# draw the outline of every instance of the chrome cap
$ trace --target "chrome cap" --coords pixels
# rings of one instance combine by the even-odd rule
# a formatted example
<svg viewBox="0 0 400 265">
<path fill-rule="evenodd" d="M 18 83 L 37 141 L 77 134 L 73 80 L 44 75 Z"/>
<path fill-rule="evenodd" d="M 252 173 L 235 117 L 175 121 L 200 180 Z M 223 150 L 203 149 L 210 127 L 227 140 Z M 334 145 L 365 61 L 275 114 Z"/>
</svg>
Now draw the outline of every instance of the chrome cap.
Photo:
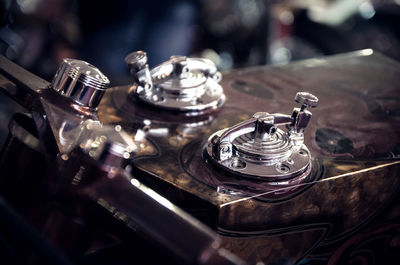
<svg viewBox="0 0 400 265">
<path fill-rule="evenodd" d="M 167 61 L 151 69 L 147 64 L 147 56 L 145 52 L 141 51 L 137 51 L 130 54 L 125 58 L 125 62 L 130 69 L 135 81 L 136 88 L 134 93 L 138 99 L 157 108 L 165 109 L 182 112 L 190 112 L 194 116 L 206 110 L 212 110 L 221 107 L 224 103 L 226 98 L 222 87 L 218 84 L 221 80 L 222 76 L 212 61 L 201 58 L 188 58 L 184 56 L 173 56 Z"/>
<path fill-rule="evenodd" d="M 76 103 L 82 106 L 92 108 L 96 108 L 98 105 L 106 89 L 109 87 L 110 83 L 109 79 L 96 67 L 84 61 L 73 59 L 64 59 L 59 67 L 57 72 L 53 79 L 52 84 L 53 89 L 57 91 L 62 95 L 71 99 Z"/>
</svg>

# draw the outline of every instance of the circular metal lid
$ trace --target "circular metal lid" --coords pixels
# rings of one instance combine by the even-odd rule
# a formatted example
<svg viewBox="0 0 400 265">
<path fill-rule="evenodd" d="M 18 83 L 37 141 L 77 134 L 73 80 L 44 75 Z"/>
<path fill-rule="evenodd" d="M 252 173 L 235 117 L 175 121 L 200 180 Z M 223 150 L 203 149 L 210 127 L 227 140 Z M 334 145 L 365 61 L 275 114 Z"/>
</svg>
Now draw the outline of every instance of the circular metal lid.
<svg viewBox="0 0 400 265">
<path fill-rule="evenodd" d="M 187 58 L 183 56 L 173 56 L 167 61 L 157 66 L 150 70 L 146 63 L 147 61 L 146 53 L 140 51 L 129 54 L 125 59 L 126 63 L 130 68 L 136 83 L 135 95 L 142 101 L 155 107 L 172 110 L 187 112 L 191 111 L 196 112 L 220 107 L 225 101 L 225 97 L 222 87 L 217 83 L 221 80 L 221 75 L 217 70 L 215 66 L 210 60 L 198 58 Z"/>
<path fill-rule="evenodd" d="M 221 130 L 215 133 L 209 138 L 206 152 L 212 162 L 226 171 L 242 177 L 251 178 L 260 180 L 277 181 L 304 175 L 311 173 L 311 156 L 309 151 L 303 143 L 304 140 L 303 133 L 311 117 L 311 113 L 304 109 L 308 106 L 315 107 L 318 101 L 317 97 L 305 92 L 297 93 L 295 100 L 302 104 L 301 108 L 294 108 L 292 115 L 278 114 L 271 114 L 264 112 L 259 112 L 253 115 L 252 119 L 243 122 L 226 129 Z M 276 127 L 284 125 L 289 129 L 286 132 Z"/>
<path fill-rule="evenodd" d="M 286 134 L 286 133 L 278 129 L 277 133 L 269 139 L 263 140 L 255 140 L 252 133 L 243 134 L 234 139 L 230 144 L 222 143 L 222 148 L 219 149 L 219 152 L 228 154 L 225 157 L 220 155 L 219 160 L 215 152 L 218 145 L 213 138 L 220 138 L 227 130 L 219 131 L 210 137 L 208 145 L 206 149 L 207 153 L 214 163 L 221 167 L 226 171 L 242 177 L 274 181 L 279 180 L 286 179 L 298 176 L 306 172 L 310 172 L 311 160 L 311 156 L 309 151 L 305 145 L 296 146 Z"/>
</svg>

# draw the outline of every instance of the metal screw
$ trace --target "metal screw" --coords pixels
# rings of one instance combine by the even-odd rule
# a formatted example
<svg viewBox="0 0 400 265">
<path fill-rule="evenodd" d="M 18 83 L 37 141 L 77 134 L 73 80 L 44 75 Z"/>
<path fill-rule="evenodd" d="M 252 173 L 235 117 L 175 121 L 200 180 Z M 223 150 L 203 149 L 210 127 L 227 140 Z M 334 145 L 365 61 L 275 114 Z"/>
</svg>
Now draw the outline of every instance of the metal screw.
<svg viewBox="0 0 400 265">
<path fill-rule="evenodd" d="M 229 146 L 226 146 L 222 147 L 221 151 L 222 153 L 226 153 L 230 151 L 230 147 Z"/>
<path fill-rule="evenodd" d="M 229 159 L 232 155 L 232 151 L 231 144 L 226 142 L 221 142 L 219 146 L 219 160 L 223 161 L 224 160 Z"/>
</svg>

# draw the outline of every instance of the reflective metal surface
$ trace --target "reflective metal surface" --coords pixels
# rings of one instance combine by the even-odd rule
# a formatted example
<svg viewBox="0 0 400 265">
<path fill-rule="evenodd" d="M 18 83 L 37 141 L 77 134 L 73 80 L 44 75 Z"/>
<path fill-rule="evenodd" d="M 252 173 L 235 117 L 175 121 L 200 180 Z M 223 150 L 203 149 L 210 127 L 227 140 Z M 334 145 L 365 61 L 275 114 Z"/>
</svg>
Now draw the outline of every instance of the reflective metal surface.
<svg viewBox="0 0 400 265">
<path fill-rule="evenodd" d="M 133 105 L 126 100 L 129 88 L 117 87 L 110 90 L 99 108 L 99 119 L 105 123 L 121 122 L 129 131 L 140 125 L 148 131 L 147 137 L 160 152 L 156 157 L 137 157 L 131 162 L 139 179 L 217 230 L 222 235 L 226 247 L 252 264 L 261 263 L 277 263 L 344 264 L 356 257 L 370 261 L 375 259 L 365 256 L 349 243 L 366 235 L 371 241 L 367 251 L 386 263 L 399 260 L 394 248 L 382 250 L 383 241 L 378 236 L 380 230 L 388 240 L 395 240 L 400 218 L 399 195 L 400 183 L 398 177 L 400 171 L 399 150 L 400 140 L 399 104 L 400 64 L 370 50 L 364 50 L 348 54 L 304 61 L 281 67 L 259 67 L 232 71 L 225 74 L 221 83 L 227 98 L 226 103 L 210 121 L 192 130 L 183 129 L 185 124 L 190 124 L 190 117 L 175 120 L 162 112 L 157 115 L 141 115 L 141 107 Z M 321 103 L 307 127 L 304 142 L 312 156 L 312 172 L 301 180 L 294 178 L 283 181 L 261 181 L 249 178 L 239 178 L 222 170 L 208 159 L 204 152 L 209 136 L 216 132 L 252 118 L 253 114 L 262 111 L 273 113 L 285 113 L 300 87 L 319 97 Z M 302 104 L 314 105 L 314 98 L 296 98 Z M 302 132 L 303 123 L 298 124 L 297 131 Z M 130 128 L 127 124 L 136 124 Z"/>
<path fill-rule="evenodd" d="M 71 99 L 78 104 L 85 107 L 93 108 L 97 107 L 105 91 L 111 83 L 108 78 L 95 67 L 84 61 L 73 59 L 63 59 L 63 60 L 57 72 L 54 77 L 51 85 L 53 89 L 62 95 Z"/>
<path fill-rule="evenodd" d="M 206 151 L 211 161 L 222 168 L 222 169 L 242 177 L 247 177 L 262 180 L 277 181 L 299 176 L 304 179 L 311 171 L 311 156 L 307 148 L 304 144 L 303 133 L 311 117 L 311 112 L 304 110 L 308 106 L 317 106 L 318 98 L 311 94 L 306 92 L 300 92 L 296 94 L 295 101 L 302 103 L 302 107 L 294 109 L 292 115 L 278 114 L 270 114 L 266 112 L 259 112 L 253 115 L 252 119 L 245 121 L 226 129 L 217 132 L 210 136 L 208 140 Z M 288 127 L 287 133 L 276 127 L 284 125 Z"/>
<path fill-rule="evenodd" d="M 126 57 L 125 61 L 134 77 L 136 88 L 132 91 L 140 100 L 157 108 L 188 112 L 193 113 L 190 115 L 197 115 L 203 111 L 219 108 L 225 102 L 225 96 L 222 88 L 218 83 L 221 79 L 221 75 L 217 70 L 213 62 L 209 60 L 200 58 L 187 58 L 183 56 L 173 56 L 167 61 L 157 66 L 150 70 L 147 64 L 147 56 L 145 52 L 138 51 L 130 54 Z"/>
<path fill-rule="evenodd" d="M 216 264 L 222 259 L 226 262 L 241 264 L 224 254 L 227 249 L 251 264 L 341 264 L 368 263 L 397 264 L 400 259 L 398 239 L 400 228 L 400 134 L 399 105 L 400 64 L 370 50 L 304 61 L 281 67 L 259 67 L 226 72 L 221 82 L 227 99 L 224 106 L 211 114 L 197 115 L 155 107 L 134 96 L 139 85 L 114 87 L 107 90 L 97 110 L 84 108 L 50 89 L 48 83 L 35 79 L 36 89 L 4 70 L 4 60 L 0 60 L 0 71 L 7 80 L 0 81 L 0 88 L 30 110 L 31 114 L 25 118 L 15 118 L 0 166 L 0 192 L 43 232 L 48 240 L 74 261 L 89 258 L 91 252 L 97 257 L 118 257 L 141 264 L 155 263 L 182 264 Z M 277 123 L 288 121 L 290 134 L 298 136 L 298 146 L 306 145 L 312 166 L 307 174 L 285 179 L 268 181 L 257 178 L 242 177 L 223 170 L 212 161 L 206 151 L 209 137 L 216 132 L 242 123 L 251 125 L 252 137 L 262 140 L 277 134 L 277 142 L 285 138 L 284 133 L 269 127 L 270 115 L 264 112 L 276 113 Z M 292 115 L 283 115 L 293 103 L 293 96 L 301 89 L 306 89 L 322 102 L 310 121 L 310 113 L 304 108 L 316 106 L 316 99 L 309 94 L 298 94 L 296 100 L 303 106 L 294 110 Z M 256 148 L 248 147 L 246 139 L 238 136 L 229 141 L 243 154 L 259 155 Z M 171 256 L 148 255 L 142 260 L 135 257 L 154 244 L 160 253 L 168 252 Z M 128 249 L 122 255 L 101 255 L 111 245 Z M 137 54 L 139 60 L 134 69 L 145 66 L 142 54 Z M 135 146 L 126 162 L 123 158 L 130 146 Z M 87 128 L 85 123 L 102 125 L 107 128 Z M 290 153 L 280 152 L 276 159 L 287 159 Z M 104 136 L 118 144 L 109 146 Z M 126 132 L 122 134 L 117 131 L 118 125 Z"/>
<path fill-rule="evenodd" d="M 76 264 L 99 264 L 98 257 L 103 257 L 110 264 L 125 264 L 133 259 L 138 264 L 169 264 L 246 264 L 223 247 L 220 237 L 209 228 L 136 179 L 131 167 L 125 167 L 127 162 L 136 156 L 154 156 L 158 153 L 153 144 L 146 139 L 140 127 L 132 128 L 126 133 L 119 124 L 105 124 L 100 121 L 94 103 L 101 98 L 106 79 L 99 71 L 84 62 L 66 60 L 53 81 L 53 86 L 59 93 L 50 88 L 49 83 L 37 77 L 32 79 L 28 72 L 0 56 L 0 72 L 6 76 L 1 76 L 0 88 L 30 111 L 28 115 L 16 114 L 10 124 L 10 132 L 0 160 L 0 194 L 28 220 L 27 224 L 20 222 L 20 229 L 37 229 L 44 236 L 33 240 L 47 247 L 49 242 L 56 249 L 48 248 L 48 256 L 64 257 Z M 5 238 L 9 250 L 4 252 L 0 247 L 0 257 L 23 253 L 20 264 L 50 264 L 41 260 L 42 252 L 28 249 L 11 238 L 0 228 L 0 236 Z M 32 241 L 36 233 L 29 233 L 26 238 L 22 237 L 17 239 Z M 158 255 L 150 257 L 144 255 L 154 250 Z M 116 245 L 120 250 L 116 253 L 112 252 Z M 100 78 L 99 84 L 92 78 Z M 33 84 L 42 84 L 34 89 Z M 189 238 L 193 242 L 187 245 Z M 82 96 L 77 98 L 75 92 Z"/>
</svg>

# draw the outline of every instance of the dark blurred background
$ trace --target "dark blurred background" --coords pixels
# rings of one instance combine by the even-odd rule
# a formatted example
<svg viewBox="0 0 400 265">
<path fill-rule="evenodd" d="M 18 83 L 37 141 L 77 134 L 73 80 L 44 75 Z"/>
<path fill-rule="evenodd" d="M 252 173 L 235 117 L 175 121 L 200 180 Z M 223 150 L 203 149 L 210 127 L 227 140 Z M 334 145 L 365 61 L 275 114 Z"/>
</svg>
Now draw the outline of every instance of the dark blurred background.
<svg viewBox="0 0 400 265">
<path fill-rule="evenodd" d="M 100 68 L 110 79 L 114 85 L 130 83 L 131 79 L 122 59 L 129 53 L 136 50 L 145 50 L 148 54 L 150 67 L 155 66 L 175 54 L 206 57 L 214 61 L 221 70 L 267 64 L 285 64 L 296 60 L 368 48 L 372 48 L 396 60 L 400 60 L 400 0 L 295 0 L 279 1 L 257 0 L 148 0 L 141 1 L 125 0 L 102 1 L 83 0 L 0 0 L 1 6 L 0 50 L 5 56 L 38 75 L 50 81 L 63 57 L 84 59 Z"/>
</svg>

